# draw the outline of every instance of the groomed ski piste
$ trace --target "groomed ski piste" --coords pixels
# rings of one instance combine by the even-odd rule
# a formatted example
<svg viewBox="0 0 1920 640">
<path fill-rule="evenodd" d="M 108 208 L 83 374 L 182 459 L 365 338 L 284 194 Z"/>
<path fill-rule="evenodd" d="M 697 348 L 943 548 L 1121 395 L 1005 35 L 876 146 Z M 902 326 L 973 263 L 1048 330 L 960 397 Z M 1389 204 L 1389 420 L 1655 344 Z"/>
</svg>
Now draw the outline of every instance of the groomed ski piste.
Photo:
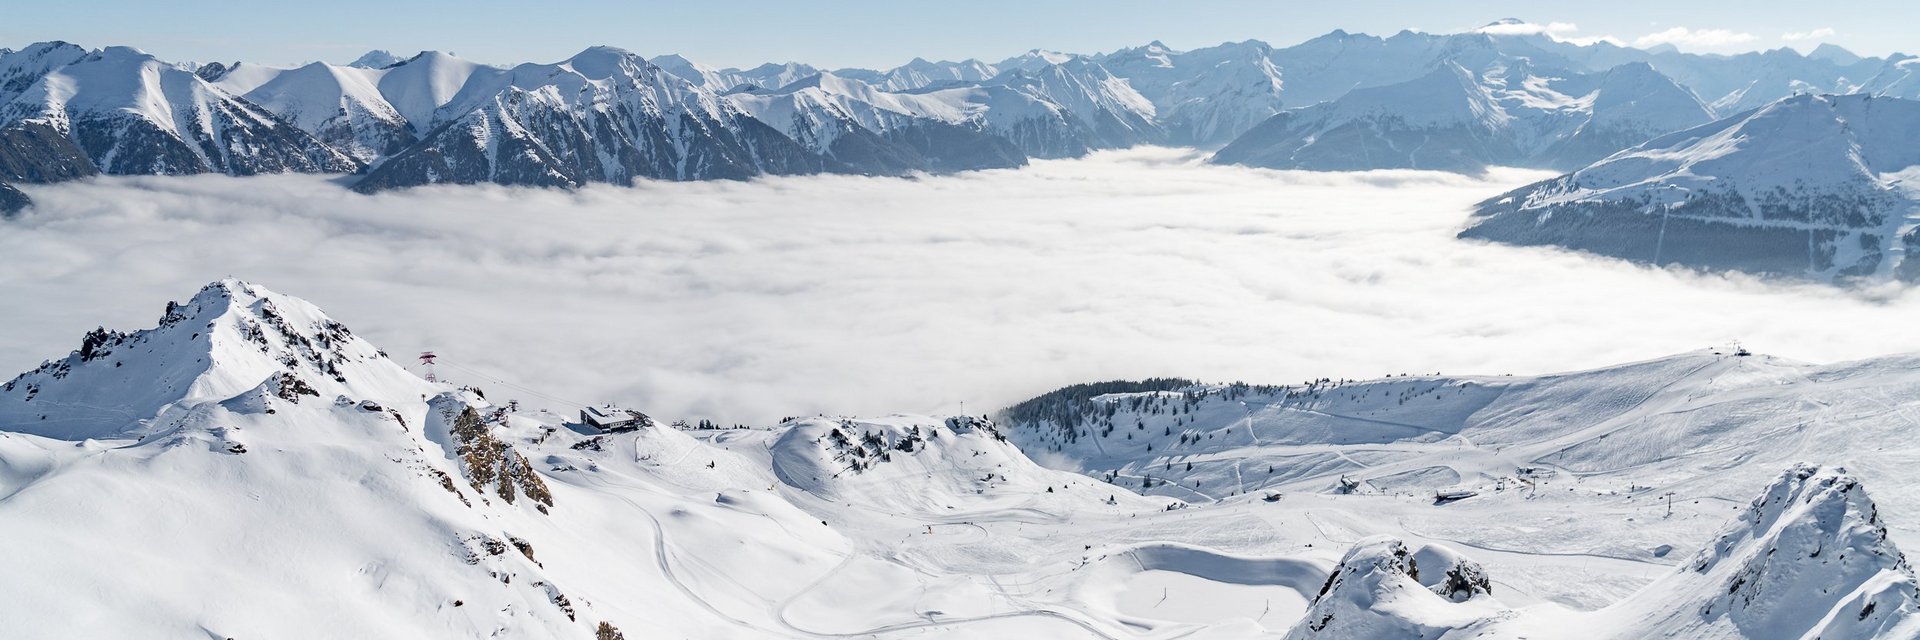
<svg viewBox="0 0 1920 640">
<path fill-rule="evenodd" d="M 1407 376 L 1266 386 L 1165 380 L 1073 386 L 987 416 L 813 416 L 739 429 L 686 429 L 659 415 L 608 433 L 578 423 L 572 407 L 509 404 L 503 390 L 427 381 L 310 304 L 247 282 L 226 279 L 167 309 L 154 330 L 89 332 L 78 349 L 0 387 L 0 616 L 9 637 L 992 638 L 1855 638 L 1920 636 L 1914 576 L 1899 548 L 1920 544 L 1920 449 L 1913 446 L 1920 359 L 1907 355 L 1825 366 L 1731 350 L 1706 350 L 1590 371 L 1541 376 Z"/>
</svg>

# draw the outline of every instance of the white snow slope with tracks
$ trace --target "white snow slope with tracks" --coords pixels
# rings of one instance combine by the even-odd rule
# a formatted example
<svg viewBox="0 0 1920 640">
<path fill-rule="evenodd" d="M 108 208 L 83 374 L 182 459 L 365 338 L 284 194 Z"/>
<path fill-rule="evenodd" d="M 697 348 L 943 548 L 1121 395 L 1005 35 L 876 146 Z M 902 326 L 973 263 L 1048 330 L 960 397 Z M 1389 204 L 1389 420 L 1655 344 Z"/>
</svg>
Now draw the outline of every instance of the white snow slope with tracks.
<svg viewBox="0 0 1920 640">
<path fill-rule="evenodd" d="M 1920 477 L 1910 439 L 1920 384 L 1911 356 L 1822 366 L 1707 351 L 1586 372 L 1538 377 L 1409 377 L 1268 387 L 1188 384 L 1077 396 L 1052 416 L 1085 415 L 1076 426 L 1014 410 L 999 416 L 808 417 L 752 428 L 701 430 L 659 426 L 602 435 L 532 406 L 511 412 L 498 391 L 422 381 L 310 304 L 238 280 L 213 283 L 146 332 L 90 334 L 82 349 L 0 387 L 0 531 L 0 618 L 20 637 L 591 637 L 603 621 L 636 638 L 971 638 L 1526 637 L 1683 635 L 1691 637 L 1913 637 L 1914 577 L 1897 546 L 1920 543 Z"/>
</svg>

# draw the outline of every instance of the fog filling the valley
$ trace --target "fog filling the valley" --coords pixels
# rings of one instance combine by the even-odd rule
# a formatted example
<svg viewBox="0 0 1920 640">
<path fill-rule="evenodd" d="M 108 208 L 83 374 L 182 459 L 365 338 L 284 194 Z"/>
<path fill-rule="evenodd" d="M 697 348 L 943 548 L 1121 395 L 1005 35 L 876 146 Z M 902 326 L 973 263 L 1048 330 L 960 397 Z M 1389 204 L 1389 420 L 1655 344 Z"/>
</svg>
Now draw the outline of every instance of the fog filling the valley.
<svg viewBox="0 0 1920 640">
<path fill-rule="evenodd" d="M 589 188 L 574 192 L 478 187 L 429 188 L 377 196 L 350 194 L 337 181 L 309 176 L 118 178 L 30 189 L 38 208 L 0 225 L 0 379 L 66 353 L 95 325 L 128 330 L 152 326 L 168 299 L 182 300 L 210 281 L 230 274 L 315 303 L 416 370 L 408 356 L 430 348 L 441 356 L 443 376 L 531 406 L 567 410 L 566 402 L 623 402 L 661 417 L 765 424 L 791 414 L 988 411 L 1071 382 L 1155 376 L 1276 383 L 1406 373 L 1545 373 L 1643 359 L 1740 340 L 1755 350 L 1817 362 L 1920 350 L 1920 298 L 1898 292 L 1860 293 L 1664 271 L 1549 250 L 1513 248 L 1454 240 L 1471 204 L 1546 175 L 1512 170 L 1480 179 L 1428 172 L 1303 173 L 1206 166 L 1190 150 L 1138 149 L 1000 171 L 910 180 L 837 176 Z"/>
</svg>

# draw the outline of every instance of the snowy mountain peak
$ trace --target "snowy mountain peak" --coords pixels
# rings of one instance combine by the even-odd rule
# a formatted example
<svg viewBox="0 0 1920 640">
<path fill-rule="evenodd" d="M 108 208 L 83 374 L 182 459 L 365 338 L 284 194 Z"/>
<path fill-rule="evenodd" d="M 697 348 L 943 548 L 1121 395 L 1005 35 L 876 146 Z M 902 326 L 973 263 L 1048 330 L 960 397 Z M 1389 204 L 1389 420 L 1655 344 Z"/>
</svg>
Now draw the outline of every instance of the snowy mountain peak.
<svg viewBox="0 0 1920 640">
<path fill-rule="evenodd" d="M 1828 43 L 1821 43 L 1805 56 L 1812 59 L 1824 60 L 1842 65 L 1851 65 L 1863 61 L 1862 57 L 1845 48 Z"/>
<path fill-rule="evenodd" d="M 77 350 L 0 385 L 0 429 L 74 440 L 138 434 L 142 425 L 169 405 L 185 406 L 226 400 L 255 388 L 275 377 L 289 374 L 324 398 L 368 399 L 391 405 L 418 403 L 421 394 L 434 388 L 389 360 L 384 353 L 306 301 L 236 279 L 227 279 L 208 284 L 186 303 L 169 303 L 155 327 L 130 333 L 98 328 L 86 335 Z"/>
<path fill-rule="evenodd" d="M 1842 469 L 1801 464 L 1784 471 L 1722 534 L 1667 580 L 1637 594 L 1619 607 L 1628 610 L 1643 608 L 1661 613 L 1636 616 L 1647 636 L 1700 637 L 1733 633 L 1750 636 L 1762 630 L 1783 637 L 1855 638 L 1912 637 L 1920 622 L 1915 616 L 1920 597 L 1911 567 L 1889 538 L 1887 528 L 1859 480 Z M 1686 601 L 1680 594 L 1692 594 L 1693 606 L 1672 606 Z"/>
<path fill-rule="evenodd" d="M 570 58 L 563 64 L 586 77 L 594 80 L 636 76 L 653 66 L 639 56 L 621 48 L 601 45 L 590 47 Z"/>
<path fill-rule="evenodd" d="M 371 50 L 351 62 L 346 66 L 371 69 L 383 69 L 402 62 L 402 60 L 386 50 Z"/>
</svg>

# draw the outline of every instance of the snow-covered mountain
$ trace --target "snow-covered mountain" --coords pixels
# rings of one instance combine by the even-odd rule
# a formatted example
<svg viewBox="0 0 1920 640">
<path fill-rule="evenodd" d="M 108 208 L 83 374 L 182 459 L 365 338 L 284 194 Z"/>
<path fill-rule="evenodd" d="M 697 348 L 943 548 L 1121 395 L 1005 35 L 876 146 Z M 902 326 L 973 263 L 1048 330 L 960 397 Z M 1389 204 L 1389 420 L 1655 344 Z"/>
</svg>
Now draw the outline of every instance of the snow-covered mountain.
<svg viewBox="0 0 1920 640">
<path fill-rule="evenodd" d="M 314 305 L 240 280 L 222 280 L 165 309 L 152 330 L 88 332 L 76 350 L 0 386 L 0 555 L 0 611 L 16 634 L 282 636 L 323 628 L 358 637 L 582 638 L 616 631 L 632 637 L 816 637 L 916 632 L 938 637 L 1373 637 L 1462 631 L 1484 637 L 1743 637 L 1770 629 L 1829 638 L 1910 637 L 1915 633 L 1915 579 L 1898 546 L 1920 538 L 1920 505 L 1901 416 L 1920 387 L 1912 355 L 1825 366 L 1708 351 L 1552 377 L 1413 377 L 1259 386 L 1164 380 L 1074 386 L 1014 407 L 1000 416 L 807 417 L 758 428 L 694 429 L 654 423 L 607 434 L 473 387 L 423 381 Z M 1791 461 L 1845 461 L 1851 473 Z"/>
<path fill-rule="evenodd" d="M 730 103 L 834 163 L 860 173 L 887 175 L 932 171 L 945 172 L 967 170 L 1025 166 L 1027 155 L 1008 139 L 992 132 L 992 122 L 984 115 L 991 107 L 967 100 L 976 94 L 961 91 L 903 94 L 886 92 L 865 83 L 823 72 L 773 91 L 742 91 L 725 96 Z"/>
<path fill-rule="evenodd" d="M 1590 73 L 1634 62 L 1646 63 L 1694 93 L 1720 117 L 1740 112 L 1798 93 L 1850 93 L 1884 64 L 1884 59 L 1835 54 L 1833 46 L 1805 54 L 1786 48 L 1732 55 L 1686 54 L 1669 45 L 1640 49 L 1602 41 L 1586 44 L 1561 41 L 1542 34 L 1503 32 L 1500 27 L 1522 22 L 1508 18 L 1470 32 L 1457 34 L 1429 34 L 1405 32 L 1383 39 L 1351 33 L 1308 51 L 1275 52 L 1277 57 L 1290 58 L 1305 54 L 1322 69 L 1374 64 L 1412 65 L 1417 68 L 1443 57 L 1458 57 L 1464 50 L 1528 61 L 1540 67 L 1564 68 Z M 1374 61 L 1353 61 L 1354 53 L 1376 57 Z"/>
<path fill-rule="evenodd" d="M 834 71 L 834 75 L 860 80 L 887 91 L 906 92 L 929 87 L 975 84 L 988 80 L 1000 73 L 995 66 L 976 59 L 969 59 L 961 61 L 929 61 L 923 58 L 916 58 L 903 65 L 885 70 L 847 68 Z"/>
<path fill-rule="evenodd" d="M 1875 96 L 1920 99 L 1920 58 L 1897 55 L 1885 62 L 1885 66 L 1861 85 L 1859 92 Z"/>
<path fill-rule="evenodd" d="M 387 73 L 385 67 L 339 66 L 317 62 L 285 70 L 241 63 L 213 70 L 202 69 L 201 77 L 214 81 L 216 85 L 271 111 L 322 141 L 362 162 L 371 162 L 401 150 L 415 141 L 415 130 L 381 91 L 380 81 Z"/>
<path fill-rule="evenodd" d="M 822 160 L 765 123 L 754 119 L 727 101 L 624 50 L 596 46 L 556 65 L 525 64 L 480 82 L 469 80 L 446 109 L 459 114 L 438 124 L 417 143 L 376 166 L 354 189 L 364 192 L 434 183 L 482 183 L 569 187 L 597 181 L 624 184 L 638 178 L 679 180 L 740 179 L 766 174 L 801 174 L 822 171 Z"/>
<path fill-rule="evenodd" d="M 1561 177 L 1528 186 L 1482 203 L 1462 237 L 1528 245 L 1555 245 L 1654 264 L 1806 277 L 1820 280 L 1870 278 L 1920 279 L 1920 266 L 1904 259 L 1920 242 L 1911 221 L 1920 210 L 1920 199 L 1910 182 L 1920 159 L 1920 102 L 1860 95 L 1830 96 L 1801 95 L 1702 126 L 1663 136 Z"/>
<path fill-rule="evenodd" d="M 766 89 L 777 89 L 805 78 L 819 74 L 822 70 L 811 65 L 796 62 L 768 63 L 749 69 L 727 69 L 720 72 L 730 79 L 733 86 L 748 85 Z"/>
<path fill-rule="evenodd" d="M 1008 87 L 1059 106 L 1081 123 L 1090 134 L 1089 148 L 1115 148 L 1166 142 L 1166 134 L 1156 120 L 1154 105 L 1131 86 L 1126 80 L 1114 75 L 1098 63 L 1083 58 L 1074 58 L 1051 64 L 1014 66 L 991 80 L 992 84 Z"/>
<path fill-rule="evenodd" d="M 0 160 L 6 179 L 45 182 L 102 173 L 124 175 L 148 174 L 171 175 L 216 172 L 237 175 L 282 172 L 352 172 L 359 163 L 259 106 L 218 89 L 192 71 L 169 64 L 137 50 L 120 46 L 91 51 L 66 43 L 52 41 L 0 56 L 0 140 L 6 145 Z"/>
<path fill-rule="evenodd" d="M 1859 58 L 1843 62 L 1830 55 L 1803 55 L 1791 49 L 1782 48 L 1729 56 L 1700 56 L 1671 52 L 1660 52 L 1647 57 L 1647 61 L 1678 82 L 1691 88 L 1705 100 L 1718 116 L 1728 116 L 1755 108 L 1791 95 L 1809 93 L 1853 93 L 1883 66 L 1882 60 L 1875 58 Z"/>
<path fill-rule="evenodd" d="M 1492 165 L 1567 169 L 1582 166 L 1657 135 L 1711 121 L 1710 112 L 1693 95 L 1642 63 L 1630 63 L 1591 75 L 1498 60 L 1485 69 L 1471 69 L 1449 59 L 1421 78 L 1385 86 L 1357 89 L 1333 101 L 1276 115 L 1217 152 L 1212 162 L 1284 169 L 1343 170 L 1402 168 L 1479 172 Z"/>
<path fill-rule="evenodd" d="M 886 81 L 883 86 L 892 90 L 905 91 L 940 85 L 983 82 L 997 75 L 999 71 L 996 67 L 976 59 L 931 62 L 921 58 L 917 58 L 908 63 L 885 72 L 884 77 Z"/>
<path fill-rule="evenodd" d="M 1706 56 L 1512 33 L 1507 21 L 1462 34 L 1403 32 L 1385 38 L 1338 31 L 1286 48 L 1250 41 L 1179 51 L 1157 42 L 1098 55 L 1034 50 L 994 63 L 915 60 L 887 70 L 846 69 L 830 72 L 799 62 L 717 69 L 676 54 L 646 59 L 599 46 L 566 61 L 501 69 L 430 51 L 403 60 L 379 50 L 346 65 L 315 63 L 289 68 L 235 61 L 186 69 L 122 47 L 92 51 L 56 41 L 0 53 L 0 181 L 40 183 L 108 174 L 363 172 L 362 192 L 442 182 L 561 186 L 642 178 L 689 180 L 823 172 L 889 175 L 1018 166 L 1029 158 L 1074 157 L 1099 149 L 1145 144 L 1226 146 L 1223 161 L 1292 168 L 1357 169 L 1412 167 L 1473 171 L 1493 163 L 1572 169 L 1648 138 L 1744 110 L 1799 93 L 1851 93 L 1916 98 L 1920 92 L 1909 56 L 1863 57 L 1829 45 L 1805 55 L 1786 49 L 1734 56 Z"/>
<path fill-rule="evenodd" d="M 1156 115 L 1171 143 L 1207 147 L 1225 144 L 1282 109 L 1282 70 L 1272 61 L 1272 48 L 1265 43 L 1251 40 L 1182 52 L 1176 51 L 1157 41 L 1141 47 L 1120 50 L 1099 58 L 1100 64 L 1127 80 L 1129 85 L 1153 103 Z"/>
<path fill-rule="evenodd" d="M 338 397 L 372 400 L 383 406 L 418 407 L 421 395 L 433 391 L 365 341 L 306 302 L 234 279 L 209 284 L 185 304 L 168 303 L 155 328 L 127 333 L 99 328 L 87 334 L 78 350 L 0 385 L 0 423 L 12 431 L 73 440 L 123 437 L 142 438 L 175 428 L 163 409 L 183 409 L 260 392 L 315 396 L 329 402 Z"/>
</svg>

